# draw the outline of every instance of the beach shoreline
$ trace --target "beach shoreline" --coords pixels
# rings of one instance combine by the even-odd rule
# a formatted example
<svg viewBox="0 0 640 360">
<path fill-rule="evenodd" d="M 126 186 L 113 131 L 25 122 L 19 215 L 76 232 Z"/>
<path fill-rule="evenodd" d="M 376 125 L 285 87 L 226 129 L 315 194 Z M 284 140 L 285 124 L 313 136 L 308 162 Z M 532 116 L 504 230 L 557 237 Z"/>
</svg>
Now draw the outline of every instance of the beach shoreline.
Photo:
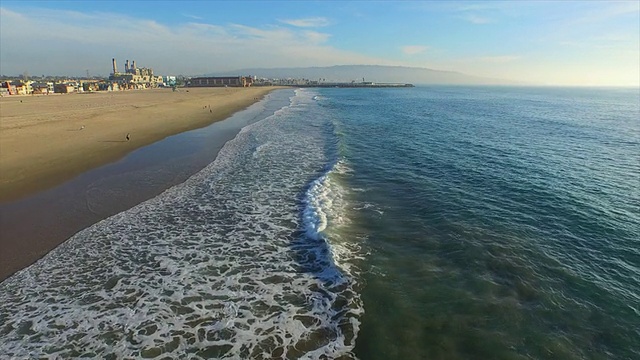
<svg viewBox="0 0 640 360">
<path fill-rule="evenodd" d="M 207 130 L 218 123 L 256 103 L 276 87 L 250 89 L 192 89 L 178 107 L 182 109 L 197 106 L 196 111 L 185 111 L 180 116 L 182 124 L 170 124 L 163 129 L 152 129 L 149 136 L 126 142 L 108 142 L 109 145 L 120 145 L 124 148 L 109 155 L 109 147 L 87 151 L 92 161 L 75 160 L 71 168 L 79 173 L 61 174 L 60 181 L 26 185 L 4 182 L 2 189 L 15 197 L 5 196 L 0 205 L 0 282 L 22 269 L 32 264 L 79 231 L 101 220 L 132 207 L 183 181 L 215 159 L 217 152 L 239 129 Z M 189 154 L 173 154 L 173 149 L 186 147 L 175 144 L 162 150 L 162 145 L 176 136 L 180 136 L 191 145 L 199 137 L 206 136 L 206 145 L 200 144 Z M 75 134 L 108 125 L 109 115 L 92 122 L 87 121 L 84 129 L 66 132 Z M 125 104 L 148 99 L 155 89 L 140 95 L 134 93 L 128 98 L 117 99 L 116 103 Z M 144 127 L 158 127 L 170 120 L 165 118 L 158 121 L 143 117 L 142 123 L 138 125 L 136 132 L 143 131 Z M 158 90 L 157 94 L 167 103 L 150 108 L 155 112 L 166 110 L 176 103 L 166 100 L 168 92 L 162 93 Z M 58 101 L 85 104 L 80 94 L 56 99 Z M 69 125 L 62 120 L 48 127 L 57 126 L 61 134 Z M 204 97 L 212 97 L 217 94 L 216 102 L 200 106 Z M 103 136 L 112 136 L 122 128 L 105 129 Z M 22 105 L 28 100 L 37 101 L 28 97 L 16 97 L 15 103 Z M 38 127 L 28 124 L 22 119 L 23 127 Z M 2 127 L 8 128 L 12 125 L 3 121 Z M 8 149 L 3 141 L 2 155 Z M 72 119 L 70 124 L 78 123 L 78 119 Z M 127 115 L 127 109 L 118 111 Z M 149 154 L 157 158 L 150 161 Z M 13 125 L 19 122 L 13 118 Z M 194 138 L 188 138 L 195 131 Z M 211 114 L 204 117 L 200 113 Z M 10 162 L 2 159 L 5 165 Z M 115 115 L 107 110 L 107 114 Z"/>
<path fill-rule="evenodd" d="M 16 200 L 60 184 L 86 171 L 117 160 L 134 150 L 153 143 L 174 134 L 203 127 L 226 118 L 256 102 L 276 87 L 257 87 L 253 88 L 187 88 L 174 92 L 170 89 L 159 89 L 117 92 L 104 92 L 76 94 L 3 97 L 0 101 L 1 110 L 0 114 L 0 203 Z"/>
</svg>

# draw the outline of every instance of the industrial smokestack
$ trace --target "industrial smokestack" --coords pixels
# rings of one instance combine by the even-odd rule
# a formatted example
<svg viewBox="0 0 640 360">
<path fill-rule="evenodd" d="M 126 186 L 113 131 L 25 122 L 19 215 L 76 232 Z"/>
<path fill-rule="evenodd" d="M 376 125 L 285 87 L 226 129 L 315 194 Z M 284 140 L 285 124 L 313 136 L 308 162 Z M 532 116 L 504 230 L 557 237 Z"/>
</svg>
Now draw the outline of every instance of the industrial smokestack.
<svg viewBox="0 0 640 360">
<path fill-rule="evenodd" d="M 132 70 L 135 71 L 136 67 L 135 60 L 133 60 L 132 63 Z"/>
<path fill-rule="evenodd" d="M 129 73 L 129 60 L 126 60 L 125 65 L 125 73 Z"/>
<path fill-rule="evenodd" d="M 117 74 L 116 58 L 112 58 L 113 73 L 114 75 Z"/>
</svg>

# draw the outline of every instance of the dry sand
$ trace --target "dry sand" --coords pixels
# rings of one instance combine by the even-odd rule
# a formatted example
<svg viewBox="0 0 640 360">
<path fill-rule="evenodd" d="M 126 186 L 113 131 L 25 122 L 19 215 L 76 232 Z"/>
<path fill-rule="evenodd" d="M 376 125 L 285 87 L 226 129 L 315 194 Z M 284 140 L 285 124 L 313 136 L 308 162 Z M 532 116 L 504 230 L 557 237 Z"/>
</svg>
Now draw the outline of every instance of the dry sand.
<svg viewBox="0 0 640 360">
<path fill-rule="evenodd" d="M 29 96 L 10 96 L 0 98 L 0 202 L 14 200 L 59 184 L 85 171 L 118 159 L 135 149 L 177 133 L 201 127 L 225 118 L 257 101 L 274 88 L 270 87 L 250 88 L 196 88 L 184 89 L 174 92 L 170 89 L 160 89 L 117 92 L 104 92 L 77 94 L 64 94 Z M 130 133 L 130 141 L 124 138 Z"/>
</svg>

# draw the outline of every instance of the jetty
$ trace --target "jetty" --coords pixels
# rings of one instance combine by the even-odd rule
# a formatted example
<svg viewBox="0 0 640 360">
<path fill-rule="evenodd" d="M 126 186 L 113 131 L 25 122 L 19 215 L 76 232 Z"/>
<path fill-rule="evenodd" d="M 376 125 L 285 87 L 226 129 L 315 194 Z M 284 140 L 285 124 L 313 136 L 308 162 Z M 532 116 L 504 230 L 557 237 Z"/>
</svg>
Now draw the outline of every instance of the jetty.
<svg viewBox="0 0 640 360">
<path fill-rule="evenodd" d="M 298 84 L 297 87 L 314 88 L 399 88 L 414 87 L 414 85 L 409 83 L 385 83 L 363 82 L 310 82 L 306 84 Z"/>
</svg>

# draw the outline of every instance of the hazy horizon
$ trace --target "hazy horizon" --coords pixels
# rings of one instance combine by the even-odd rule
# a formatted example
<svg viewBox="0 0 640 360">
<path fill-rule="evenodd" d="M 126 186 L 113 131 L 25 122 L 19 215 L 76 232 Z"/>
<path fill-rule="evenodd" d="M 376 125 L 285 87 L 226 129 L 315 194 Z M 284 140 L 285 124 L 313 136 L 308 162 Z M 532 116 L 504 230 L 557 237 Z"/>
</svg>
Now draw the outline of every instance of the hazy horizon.
<svg viewBox="0 0 640 360">
<path fill-rule="evenodd" d="M 160 2 L 154 7 L 148 2 L 131 1 L 120 3 L 89 2 L 3 1 L 0 11 L 0 73 L 5 75 L 32 74 L 83 76 L 107 76 L 111 71 L 111 58 L 116 58 L 121 72 L 126 60 L 136 60 L 138 67 L 150 67 L 159 75 L 196 75 L 252 68 L 296 68 L 344 65 L 380 65 L 415 67 L 528 84 L 558 86 L 640 86 L 640 4 L 635 1 L 605 2 L 350 2 L 343 3 L 299 2 L 186 2 L 182 3 Z"/>
</svg>

